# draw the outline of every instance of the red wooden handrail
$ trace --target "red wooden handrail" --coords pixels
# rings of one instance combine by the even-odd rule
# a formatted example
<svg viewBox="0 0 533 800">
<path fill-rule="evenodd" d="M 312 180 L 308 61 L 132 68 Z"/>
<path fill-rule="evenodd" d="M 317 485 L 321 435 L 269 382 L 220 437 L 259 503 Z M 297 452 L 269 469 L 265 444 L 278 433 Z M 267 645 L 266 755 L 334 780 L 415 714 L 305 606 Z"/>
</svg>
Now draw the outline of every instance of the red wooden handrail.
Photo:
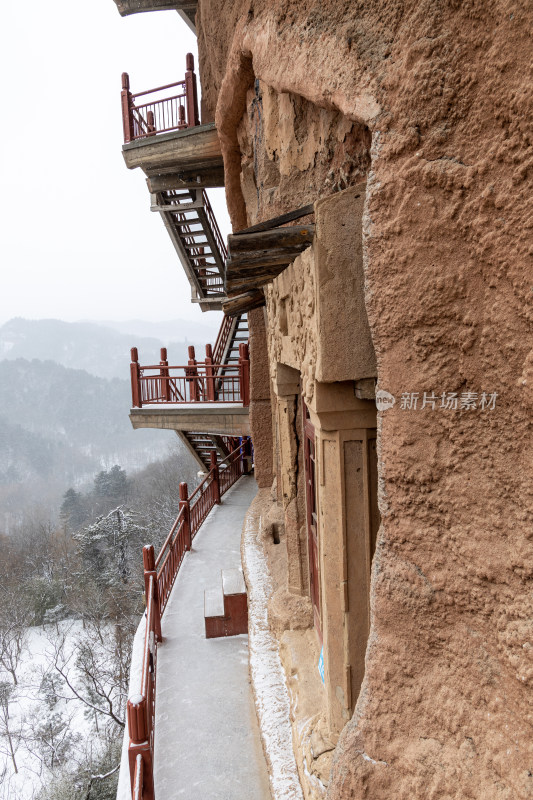
<svg viewBox="0 0 533 800">
<path fill-rule="evenodd" d="M 224 316 L 213 350 L 213 358 L 215 363 L 221 363 L 227 346 L 232 327 L 234 323 L 234 318 L 228 316 Z"/>
<path fill-rule="evenodd" d="M 141 408 L 144 404 L 227 403 L 249 405 L 249 358 L 247 344 L 241 343 L 239 350 L 239 363 L 231 365 L 216 362 L 208 355 L 203 363 L 196 360 L 193 347 L 188 348 L 191 356 L 187 365 L 169 365 L 166 356 L 166 349 L 162 348 L 162 357 L 159 364 L 149 365 L 139 365 L 137 348 L 132 348 L 130 370 L 132 393 L 132 408 Z"/>
<path fill-rule="evenodd" d="M 128 73 L 122 73 L 121 106 L 122 110 L 124 142 L 127 143 L 161 133 L 197 126 L 200 122 L 199 118 L 196 76 L 194 72 L 194 56 L 189 53 L 186 57 L 186 70 L 184 80 L 136 93 L 131 93 Z M 137 98 L 164 92 L 175 87 L 181 87 L 182 91 L 163 98 L 156 98 L 140 104 L 135 102 Z"/>
<path fill-rule="evenodd" d="M 146 620 L 142 667 L 139 693 L 129 697 L 127 705 L 127 721 L 129 736 L 128 753 L 132 800 L 155 800 L 153 763 L 154 758 L 155 706 L 157 643 L 161 641 L 161 619 L 185 553 L 212 507 L 221 502 L 221 496 L 245 473 L 249 471 L 246 457 L 249 440 L 245 440 L 217 466 L 216 451 L 211 452 L 211 470 L 189 497 L 186 483 L 180 483 L 180 511 L 157 557 L 155 558 L 153 544 L 143 547 L 143 556 L 146 602 Z"/>
</svg>

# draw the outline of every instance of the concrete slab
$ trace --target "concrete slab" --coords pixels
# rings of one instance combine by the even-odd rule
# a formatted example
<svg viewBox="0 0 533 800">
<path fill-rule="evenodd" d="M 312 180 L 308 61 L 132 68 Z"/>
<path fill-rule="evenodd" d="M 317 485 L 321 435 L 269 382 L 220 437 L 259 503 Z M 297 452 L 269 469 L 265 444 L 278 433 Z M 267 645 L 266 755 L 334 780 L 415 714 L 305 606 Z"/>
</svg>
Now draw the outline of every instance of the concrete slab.
<svg viewBox="0 0 533 800">
<path fill-rule="evenodd" d="M 152 404 L 130 410 L 130 420 L 134 429 L 143 428 L 149 428 L 168 429 L 186 431 L 198 431 L 223 435 L 242 436 L 250 436 L 249 409 L 241 405 L 220 403 L 196 403 L 192 404 Z"/>
<path fill-rule="evenodd" d="M 213 509 L 194 540 L 193 549 L 187 556 L 178 576 L 163 618 L 163 642 L 158 649 L 155 756 L 155 796 L 170 800 L 270 800 L 268 772 L 262 749 L 248 671 L 248 635 L 206 640 L 204 630 L 204 589 L 220 585 L 222 569 L 240 568 L 240 540 L 244 515 L 257 491 L 253 477 L 243 477 L 223 498 L 222 505 Z"/>
</svg>

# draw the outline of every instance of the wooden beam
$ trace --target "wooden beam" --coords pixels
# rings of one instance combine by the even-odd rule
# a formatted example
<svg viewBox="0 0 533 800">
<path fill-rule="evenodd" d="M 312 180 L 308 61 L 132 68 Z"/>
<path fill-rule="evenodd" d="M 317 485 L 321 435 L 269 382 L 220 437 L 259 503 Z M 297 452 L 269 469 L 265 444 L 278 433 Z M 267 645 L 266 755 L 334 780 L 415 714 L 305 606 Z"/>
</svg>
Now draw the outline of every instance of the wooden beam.
<svg viewBox="0 0 533 800">
<path fill-rule="evenodd" d="M 276 275 L 269 276 L 257 277 L 242 281 L 236 281 L 227 282 L 225 287 L 227 296 L 232 297 L 250 291 L 264 287 L 276 277 Z"/>
<path fill-rule="evenodd" d="M 304 244 L 297 247 L 254 251 L 235 254 L 226 260 L 226 273 L 237 273 L 248 268 L 290 263 L 305 249 L 310 245 Z"/>
<path fill-rule="evenodd" d="M 240 295 L 236 297 L 227 299 L 222 302 L 222 310 L 226 316 L 236 316 L 247 312 L 251 310 L 266 305 L 266 300 L 263 291 L 259 290 L 253 290 Z"/>
<path fill-rule="evenodd" d="M 195 172 L 199 169 L 209 169 L 223 166 L 222 154 L 217 132 L 214 123 L 202 125 L 168 133 L 164 133 L 131 142 L 122 146 L 123 155 L 127 168 L 132 169 L 140 166 L 147 174 L 160 173 L 173 173 L 190 170 Z"/>
<path fill-rule="evenodd" d="M 266 265 L 244 266 L 234 270 L 226 271 L 225 275 L 226 281 L 242 281 L 249 278 L 252 279 L 259 277 L 274 277 L 289 266 L 290 261 L 286 261 L 279 263 Z"/>
<path fill-rule="evenodd" d="M 271 219 L 250 227 L 234 233 L 234 236 L 256 232 L 269 230 L 276 227 L 283 225 L 294 220 L 314 213 L 314 205 L 313 203 L 296 210 Z"/>
<path fill-rule="evenodd" d="M 193 169 L 167 174 L 150 174 L 146 180 L 150 193 L 169 191 L 177 189 L 189 189 L 212 188 L 220 187 L 224 186 L 224 170 L 223 166 L 219 166 L 209 169 Z"/>
<path fill-rule="evenodd" d="M 167 10 L 184 10 L 190 12 L 195 11 L 197 7 L 197 0 L 176 0 L 172 1 L 166 0 L 114 0 L 121 16 L 127 16 L 133 14 L 145 12 Z"/>
<path fill-rule="evenodd" d="M 244 251 L 266 250 L 273 248 L 291 248 L 295 246 L 311 244 L 315 233 L 315 225 L 311 224 L 306 226 L 294 226 L 278 228 L 272 230 L 242 234 L 234 234 L 228 236 L 228 250 L 231 258 L 236 253 L 240 253 Z"/>
<path fill-rule="evenodd" d="M 265 267 L 259 267 L 233 274 L 226 273 L 224 277 L 224 285 L 227 291 L 230 287 L 251 281 L 262 280 L 272 281 L 290 265 L 286 264 L 274 264 L 273 266 Z"/>
</svg>

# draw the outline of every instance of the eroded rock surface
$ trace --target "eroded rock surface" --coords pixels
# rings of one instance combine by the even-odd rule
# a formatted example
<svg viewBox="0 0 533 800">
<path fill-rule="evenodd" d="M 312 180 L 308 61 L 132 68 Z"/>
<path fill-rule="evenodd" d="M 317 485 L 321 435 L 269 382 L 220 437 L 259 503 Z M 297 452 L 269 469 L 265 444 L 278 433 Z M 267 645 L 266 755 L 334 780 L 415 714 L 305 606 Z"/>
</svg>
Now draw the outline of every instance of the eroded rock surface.
<svg viewBox="0 0 533 800">
<path fill-rule="evenodd" d="M 236 229 L 367 179 L 364 242 L 366 308 L 378 365 L 379 387 L 396 395 L 396 406 L 380 414 L 379 466 L 382 524 L 372 575 L 372 623 L 364 682 L 355 713 L 336 748 L 327 798 L 394 798 L 398 800 L 457 798 L 512 800 L 533 795 L 533 692 L 531 439 L 532 373 L 531 303 L 532 299 L 531 180 L 533 167 L 531 123 L 531 37 L 533 9 L 525 0 L 417 1 L 231 2 L 200 2 L 199 37 L 205 109 L 216 118 L 224 152 L 229 206 Z M 442 394 L 474 392 L 476 409 L 441 408 Z M 402 409 L 402 393 L 418 393 L 418 409 Z M 480 408 L 482 393 L 497 394 L 495 408 Z M 424 391 L 437 399 L 422 409 Z"/>
</svg>

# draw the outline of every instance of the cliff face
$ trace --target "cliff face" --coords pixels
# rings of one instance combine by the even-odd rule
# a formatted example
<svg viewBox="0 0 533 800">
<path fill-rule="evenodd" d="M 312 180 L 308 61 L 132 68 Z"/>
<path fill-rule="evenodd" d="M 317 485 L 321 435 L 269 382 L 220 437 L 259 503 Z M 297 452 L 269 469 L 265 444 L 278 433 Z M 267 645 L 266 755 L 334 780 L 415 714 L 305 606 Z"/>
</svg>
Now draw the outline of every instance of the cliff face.
<svg viewBox="0 0 533 800">
<path fill-rule="evenodd" d="M 372 575 L 372 623 L 364 682 L 355 713 L 338 743 L 328 798 L 524 798 L 532 796 L 533 650 L 531 583 L 532 574 L 531 423 L 533 404 L 531 192 L 533 164 L 530 118 L 533 90 L 530 60 L 533 11 L 526 1 L 326 2 L 226 2 L 201 0 L 199 15 L 200 64 L 206 112 L 215 115 L 224 151 L 229 206 L 235 229 L 367 179 L 364 243 L 366 308 L 378 363 L 378 387 L 394 394 L 397 404 L 379 415 L 379 468 L 382 523 Z M 404 408 L 403 393 L 418 393 L 417 408 Z M 469 391 L 475 408 L 452 408 Z M 487 407 L 488 397 L 496 393 L 495 408 Z"/>
</svg>

